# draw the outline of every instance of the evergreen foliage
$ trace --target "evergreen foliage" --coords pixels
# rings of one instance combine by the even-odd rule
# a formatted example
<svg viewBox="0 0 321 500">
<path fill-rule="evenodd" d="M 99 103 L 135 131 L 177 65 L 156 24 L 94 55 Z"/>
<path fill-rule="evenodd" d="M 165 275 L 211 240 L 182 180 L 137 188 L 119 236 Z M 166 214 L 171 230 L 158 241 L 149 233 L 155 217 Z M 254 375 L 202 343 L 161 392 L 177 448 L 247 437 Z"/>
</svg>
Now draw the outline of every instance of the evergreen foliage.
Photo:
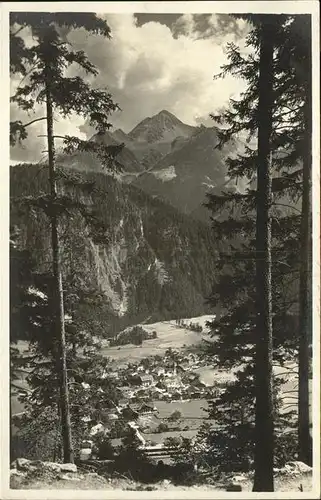
<svg viewBox="0 0 321 500">
<path fill-rule="evenodd" d="M 56 348 L 57 341 L 52 321 L 52 300 L 50 296 L 50 275 L 37 272 L 29 261 L 27 280 L 25 274 L 18 272 L 11 274 L 11 289 L 20 292 L 11 295 L 11 343 L 15 350 L 15 357 L 11 358 L 12 368 L 18 372 L 15 378 L 11 375 L 12 384 L 22 370 L 29 389 L 25 392 L 17 387 L 19 400 L 24 406 L 24 415 L 15 419 L 16 439 L 27 442 L 26 455 L 31 458 L 38 454 L 38 458 L 50 460 L 61 457 L 59 413 L 59 380 L 56 369 Z M 111 378 L 103 376 L 108 362 L 100 352 L 101 345 L 97 340 L 97 318 L 88 314 L 88 308 L 95 304 L 99 308 L 100 294 L 91 289 L 78 289 L 73 282 L 65 281 L 66 339 L 72 425 L 74 429 L 74 446 L 77 453 L 81 442 L 88 429 L 88 424 L 84 418 L 92 422 L 100 420 L 102 409 L 113 407 L 118 401 L 118 392 Z M 25 264 L 28 254 L 16 246 L 12 249 L 11 258 L 12 266 L 19 270 L 18 263 Z M 28 351 L 22 349 L 21 340 L 28 341 Z"/>
<path fill-rule="evenodd" d="M 61 252 L 59 228 L 60 216 L 76 205 L 70 197 L 58 195 L 57 188 L 57 175 L 55 157 L 55 140 L 63 138 L 63 152 L 70 153 L 76 150 L 93 152 L 107 169 L 116 169 L 115 156 L 122 147 L 113 147 L 109 148 L 91 141 L 83 141 L 76 137 L 65 136 L 59 137 L 54 135 L 54 113 L 65 119 L 74 114 L 85 117 L 100 135 L 110 128 L 109 115 L 118 108 L 107 91 L 93 88 L 85 81 L 86 74 L 95 76 L 99 73 L 83 51 L 74 51 L 64 35 L 64 29 L 82 28 L 93 34 L 101 34 L 106 37 L 110 37 L 110 30 L 106 22 L 93 14 L 66 15 L 58 13 L 18 13 L 12 13 L 10 20 L 11 33 L 10 37 L 12 46 L 10 68 L 12 74 L 20 73 L 23 77 L 10 100 L 28 114 L 37 104 L 46 109 L 45 116 L 24 123 L 17 121 L 10 124 L 10 141 L 12 146 L 27 138 L 27 127 L 38 121 L 46 120 L 48 153 L 48 177 L 50 188 L 49 196 L 34 192 L 30 199 L 19 200 L 34 208 L 41 208 L 49 219 L 51 230 L 52 269 L 48 284 L 49 288 L 47 297 L 50 309 L 50 325 L 55 327 L 50 336 L 53 340 L 47 353 L 53 356 L 51 373 L 56 375 L 60 392 L 58 413 L 61 417 L 61 430 L 63 441 L 63 457 L 65 462 L 73 462 L 73 445 L 71 433 L 71 418 L 68 381 L 66 330 L 65 326 L 64 299 L 61 270 Z M 24 28 L 31 30 L 33 44 L 27 48 L 21 33 Z M 68 77 L 68 69 L 76 65 L 81 76 Z M 41 353 L 43 347 L 39 338 L 36 344 L 37 353 Z M 81 210 L 86 210 L 79 202 L 76 207 Z"/>
<path fill-rule="evenodd" d="M 218 77 L 233 74 L 246 80 L 247 87 L 239 100 L 232 99 L 228 108 L 221 115 L 213 117 L 219 125 L 220 147 L 240 133 L 245 137 L 243 153 L 228 160 L 229 175 L 232 179 L 247 178 L 250 185 L 244 194 L 224 193 L 217 195 L 209 195 L 207 205 L 212 213 L 213 226 L 217 239 L 224 238 L 226 244 L 225 251 L 220 253 L 217 273 L 218 281 L 213 287 L 210 303 L 214 306 L 221 306 L 222 312 L 211 325 L 213 333 L 219 337 L 211 347 L 216 364 L 227 367 L 240 366 L 236 380 L 214 402 L 209 416 L 214 418 L 221 428 L 211 430 L 206 440 L 213 439 L 214 448 L 209 445 L 208 455 L 223 460 L 223 455 L 228 457 L 226 464 L 232 467 L 246 468 L 253 455 L 253 418 L 254 414 L 253 373 L 256 316 L 255 289 L 255 230 L 257 137 L 258 117 L 257 113 L 258 93 L 258 51 L 260 40 L 260 19 L 254 17 L 251 31 L 247 39 L 247 46 L 252 49 L 250 55 L 243 55 L 235 44 L 229 44 L 227 49 L 229 60 Z M 299 333 L 297 321 L 300 257 L 300 201 L 302 193 L 302 167 L 305 151 L 302 147 L 305 135 L 303 108 L 308 97 L 307 82 L 310 78 L 311 67 L 307 63 L 306 49 L 309 45 L 309 30 L 303 35 L 304 30 L 309 24 L 309 16 L 277 16 L 279 26 L 275 34 L 274 67 L 274 103 L 272 117 L 272 168 L 273 172 L 271 213 L 272 219 L 272 279 L 274 364 L 283 366 L 287 360 L 297 361 Z M 281 452 L 283 440 L 294 445 L 284 447 L 292 460 L 298 451 L 291 416 L 287 416 L 287 424 L 278 412 L 278 405 L 275 410 L 276 428 L 276 462 L 286 459 L 286 455 Z M 217 216 L 221 211 L 230 215 L 222 219 Z M 274 383 L 278 386 L 280 379 L 274 377 Z M 240 408 L 246 408 L 247 416 L 243 414 Z M 301 51 L 302 63 L 296 56 Z M 294 401 L 291 410 L 297 406 Z M 287 432 L 292 425 L 292 433 Z"/>
<path fill-rule="evenodd" d="M 130 475 L 135 479 L 148 481 L 148 472 L 150 471 L 149 462 L 145 453 L 140 447 L 140 442 L 138 439 L 134 430 L 129 427 L 125 435 L 122 439 L 121 446 L 119 447 L 118 454 L 116 461 L 117 470 Z"/>
</svg>

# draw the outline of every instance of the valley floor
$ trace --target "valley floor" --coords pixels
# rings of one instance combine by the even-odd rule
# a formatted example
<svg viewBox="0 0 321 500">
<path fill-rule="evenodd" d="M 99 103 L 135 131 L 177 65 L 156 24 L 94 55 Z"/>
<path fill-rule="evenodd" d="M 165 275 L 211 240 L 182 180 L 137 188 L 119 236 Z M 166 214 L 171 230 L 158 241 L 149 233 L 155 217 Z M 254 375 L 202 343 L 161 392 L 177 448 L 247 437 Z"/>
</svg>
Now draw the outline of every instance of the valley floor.
<svg viewBox="0 0 321 500">
<path fill-rule="evenodd" d="M 122 364 L 138 362 L 144 358 L 157 355 L 163 355 L 168 348 L 180 350 L 188 348 L 192 348 L 200 345 L 204 339 L 208 339 L 208 331 L 206 327 L 206 322 L 213 320 L 213 315 L 205 315 L 194 318 L 188 318 L 183 321 L 196 322 L 204 329 L 202 333 L 195 332 L 187 328 L 179 327 L 174 320 L 168 321 L 163 321 L 151 324 L 145 324 L 137 325 L 142 327 L 148 332 L 156 331 L 157 338 L 143 342 L 143 346 L 137 346 L 130 344 L 122 346 L 107 347 L 103 348 L 103 354 L 107 357 L 116 362 L 118 367 Z"/>
</svg>

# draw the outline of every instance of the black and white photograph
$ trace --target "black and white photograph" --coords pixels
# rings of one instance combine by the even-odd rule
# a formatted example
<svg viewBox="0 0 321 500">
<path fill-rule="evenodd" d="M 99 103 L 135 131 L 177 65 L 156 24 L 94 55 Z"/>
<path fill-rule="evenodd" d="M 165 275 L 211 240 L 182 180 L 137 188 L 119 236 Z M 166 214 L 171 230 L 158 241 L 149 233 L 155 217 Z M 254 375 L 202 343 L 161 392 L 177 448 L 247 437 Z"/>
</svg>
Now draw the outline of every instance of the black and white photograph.
<svg viewBox="0 0 321 500">
<path fill-rule="evenodd" d="M 320 498 L 320 234 L 319 23 L 317 2 L 127 2 L 88 3 L 2 2 L 2 53 L 8 55 L 3 73 L 4 130 L 1 136 L 10 157 L 2 173 L 1 201 L 9 216 L 2 219 L 1 260 L 3 272 L 2 337 L 2 498 L 239 498 L 259 498 L 276 493 L 268 498 Z"/>
</svg>

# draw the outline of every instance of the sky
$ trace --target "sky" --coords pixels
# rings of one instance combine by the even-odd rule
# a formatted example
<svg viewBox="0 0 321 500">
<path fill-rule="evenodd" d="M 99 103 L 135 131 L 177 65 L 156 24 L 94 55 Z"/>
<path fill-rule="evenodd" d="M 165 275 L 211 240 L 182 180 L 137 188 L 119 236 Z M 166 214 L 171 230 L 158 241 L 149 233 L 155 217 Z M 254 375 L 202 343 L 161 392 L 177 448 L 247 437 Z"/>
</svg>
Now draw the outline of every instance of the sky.
<svg viewBox="0 0 321 500">
<path fill-rule="evenodd" d="M 65 35 L 74 50 L 84 50 L 92 63 L 96 65 L 100 74 L 92 79 L 93 85 L 107 88 L 122 110 L 112 114 L 111 119 L 114 129 L 121 128 L 127 133 L 143 119 L 165 109 L 171 112 L 184 122 L 192 125 L 203 124 L 209 126 L 214 125 L 208 114 L 219 109 L 227 103 L 230 97 L 237 97 L 244 87 L 244 82 L 230 77 L 220 80 L 213 80 L 214 75 L 220 72 L 221 65 L 226 63 L 226 43 L 235 42 L 245 50 L 244 41 L 249 28 L 243 20 L 236 20 L 225 14 L 98 14 L 106 19 L 111 29 L 112 38 L 108 40 L 100 36 L 89 35 L 83 30 L 73 30 Z M 45 134 L 43 121 L 28 127 L 29 137 L 22 146 L 13 148 L 11 152 L 12 162 L 26 161 L 31 162 L 39 161 L 45 149 L 44 139 L 37 136 Z M 57 116 L 54 125 L 56 135 L 70 134 L 85 138 L 90 137 L 94 131 L 77 116 L 64 121 Z M 15 106 L 11 104 L 11 120 L 18 119 L 25 123 L 43 114 L 43 110 L 38 108 L 28 117 Z M 30 34 L 25 29 L 23 33 L 26 43 L 34 43 Z M 12 92 L 20 82 L 21 76 L 12 80 Z"/>
</svg>

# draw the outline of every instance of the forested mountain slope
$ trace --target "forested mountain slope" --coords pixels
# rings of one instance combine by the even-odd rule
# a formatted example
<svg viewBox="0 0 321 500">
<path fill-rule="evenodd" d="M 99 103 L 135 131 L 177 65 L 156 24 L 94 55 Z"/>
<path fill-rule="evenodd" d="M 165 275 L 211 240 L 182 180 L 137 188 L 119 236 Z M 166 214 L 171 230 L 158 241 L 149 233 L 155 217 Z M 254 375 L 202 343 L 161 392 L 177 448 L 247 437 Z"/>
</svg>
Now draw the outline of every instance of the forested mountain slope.
<svg viewBox="0 0 321 500">
<path fill-rule="evenodd" d="M 123 324 L 142 321 L 147 318 L 162 319 L 202 314 L 208 310 L 205 301 L 215 280 L 214 269 L 216 243 L 210 228 L 180 213 L 174 208 L 150 196 L 133 186 L 120 183 L 110 176 L 91 172 L 79 174 L 83 186 L 60 181 L 60 192 L 85 205 L 87 214 L 83 215 L 78 208 L 71 207 L 68 214 L 61 218 L 61 237 L 63 248 L 63 274 L 76 276 L 81 287 L 93 287 L 102 291 L 106 299 L 106 318 L 120 318 Z M 38 196 L 48 191 L 48 168 L 31 165 L 19 165 L 11 168 L 11 224 L 20 228 L 20 244 L 31 251 L 39 270 L 44 271 L 50 268 L 51 257 L 49 221 L 41 208 L 27 209 L 18 202 L 19 198 Z"/>
</svg>

